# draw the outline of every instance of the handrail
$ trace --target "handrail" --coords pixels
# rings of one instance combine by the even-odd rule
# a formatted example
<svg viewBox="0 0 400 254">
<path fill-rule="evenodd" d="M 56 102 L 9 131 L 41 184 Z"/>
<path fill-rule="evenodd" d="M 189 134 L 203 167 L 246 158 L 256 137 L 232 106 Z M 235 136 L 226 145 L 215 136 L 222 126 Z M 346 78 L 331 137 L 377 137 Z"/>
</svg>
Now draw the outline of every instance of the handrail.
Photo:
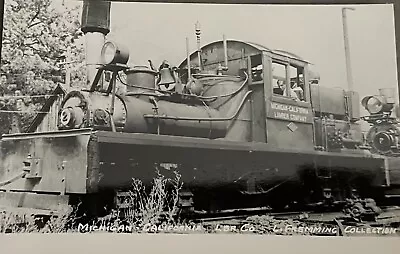
<svg viewBox="0 0 400 254">
<path fill-rule="evenodd" d="M 0 183 L 0 187 L 2 187 L 12 183 L 21 178 L 23 178 L 29 173 L 25 171 L 24 171 L 22 172 L 16 176 L 15 176 L 8 180 L 1 182 Z"/>
</svg>

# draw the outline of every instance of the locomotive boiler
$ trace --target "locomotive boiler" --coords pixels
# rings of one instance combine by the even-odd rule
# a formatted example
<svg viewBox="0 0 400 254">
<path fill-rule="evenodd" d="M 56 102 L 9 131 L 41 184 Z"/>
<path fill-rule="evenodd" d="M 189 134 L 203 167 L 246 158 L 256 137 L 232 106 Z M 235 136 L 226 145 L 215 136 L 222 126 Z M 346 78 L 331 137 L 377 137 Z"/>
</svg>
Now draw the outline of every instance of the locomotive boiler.
<svg viewBox="0 0 400 254">
<path fill-rule="evenodd" d="M 379 144 L 370 151 L 364 148 L 360 124 L 359 98 L 357 92 L 321 86 L 309 68 L 309 62 L 289 52 L 273 50 L 255 43 L 225 39 L 207 44 L 191 54 L 187 46 L 187 57 L 176 67 L 165 61 L 157 69 L 152 66 L 128 66 L 129 52 L 117 42 L 104 42 L 108 29 L 110 3 L 85 1 L 82 28 L 91 48 L 87 50 L 88 74 L 88 86 L 83 84 L 82 88 L 66 92 L 62 100 L 50 99 L 43 109 L 51 113 L 38 115 L 28 133 L 2 135 L 1 146 L 0 190 L 0 204 L 50 211 L 83 200 L 86 208 L 95 214 L 107 212 L 102 208 L 118 206 L 115 196 L 130 188 L 132 178 L 139 179 L 146 185 L 150 185 L 157 174 L 170 175 L 177 171 L 182 176 L 183 188 L 179 194 L 180 206 L 197 210 L 213 211 L 234 208 L 269 206 L 278 209 L 290 206 L 305 207 L 323 205 L 340 206 L 356 192 L 362 198 L 373 198 L 380 202 L 386 195 L 385 191 L 399 183 L 396 179 L 398 161 L 390 161 L 376 151 L 397 137 L 390 129 L 373 120 L 378 129 L 371 131 L 370 140 L 377 139 Z M 126 91 L 117 92 L 117 83 L 126 87 Z M 105 73 L 112 74 L 108 82 L 104 78 Z M 106 18 L 99 17 L 97 13 L 107 13 Z M 291 95 L 296 88 L 300 96 Z M 380 114 L 389 108 L 383 105 Z M 373 105 L 369 98 L 364 104 Z"/>
</svg>

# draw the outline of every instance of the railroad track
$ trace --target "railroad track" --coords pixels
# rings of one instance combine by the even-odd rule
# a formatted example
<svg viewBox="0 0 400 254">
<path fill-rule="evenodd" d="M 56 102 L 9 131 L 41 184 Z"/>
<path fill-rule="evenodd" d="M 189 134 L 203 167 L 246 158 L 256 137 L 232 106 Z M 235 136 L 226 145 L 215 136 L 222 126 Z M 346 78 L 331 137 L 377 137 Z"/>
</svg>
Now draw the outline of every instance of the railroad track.
<svg viewBox="0 0 400 254">
<path fill-rule="evenodd" d="M 265 234 L 292 235 L 298 234 L 305 235 L 321 235 L 325 236 L 340 235 L 344 236 L 361 235 L 394 236 L 400 236 L 400 207 L 384 207 L 381 214 L 373 221 L 358 221 L 350 216 L 340 212 L 291 211 L 277 212 L 266 211 L 262 209 L 247 211 L 226 211 L 212 216 L 194 219 L 194 223 L 200 223 L 211 232 L 241 232 Z"/>
</svg>

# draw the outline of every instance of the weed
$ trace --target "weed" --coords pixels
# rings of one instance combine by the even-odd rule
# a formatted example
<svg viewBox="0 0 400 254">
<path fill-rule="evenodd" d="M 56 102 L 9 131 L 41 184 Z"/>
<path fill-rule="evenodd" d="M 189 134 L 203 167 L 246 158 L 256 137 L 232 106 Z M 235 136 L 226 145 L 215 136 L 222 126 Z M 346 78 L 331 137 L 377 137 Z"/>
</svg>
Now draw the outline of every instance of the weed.
<svg viewBox="0 0 400 254">
<path fill-rule="evenodd" d="M 57 215 L 43 216 L 39 216 L 27 211 L 20 210 L 16 209 L 9 209 L 5 210 L 0 213 L 0 233 L 62 233 L 67 232 L 68 227 L 66 226 L 75 220 L 74 216 L 72 212 L 72 208 L 69 206 L 57 212 Z"/>
<path fill-rule="evenodd" d="M 153 180 L 151 187 L 147 190 L 145 185 L 139 179 L 133 179 L 132 187 L 129 191 L 129 195 L 125 199 L 126 209 L 121 209 L 113 210 L 108 216 L 101 218 L 95 218 L 93 221 L 94 225 L 113 225 L 117 227 L 126 222 L 135 228 L 141 228 L 148 223 L 153 225 L 164 223 L 172 224 L 176 225 L 175 221 L 175 217 L 179 211 L 178 203 L 179 199 L 179 191 L 182 189 L 181 176 L 178 171 L 173 171 L 174 177 L 168 178 L 160 174 L 159 170 L 156 167 L 156 176 Z M 0 213 L 0 233 L 55 233 L 78 232 L 77 225 L 78 218 L 76 214 L 77 210 L 69 206 L 58 211 L 57 215 L 43 216 L 40 217 L 28 212 L 23 212 L 15 209 L 4 211 Z M 120 218 L 124 218 L 123 222 Z"/>
<path fill-rule="evenodd" d="M 173 171 L 174 175 L 173 179 L 161 175 L 157 169 L 156 171 L 157 175 L 153 180 L 152 186 L 149 193 L 141 181 L 137 179 L 133 179 L 132 188 L 129 192 L 129 196 L 126 198 L 127 209 L 125 209 L 124 216 L 127 222 L 131 224 L 139 227 L 149 223 L 152 224 L 158 224 L 162 222 L 173 223 L 175 215 L 177 214 L 179 210 L 178 206 L 179 196 L 179 191 L 181 190 L 183 183 L 181 183 L 181 176 L 177 171 Z"/>
</svg>

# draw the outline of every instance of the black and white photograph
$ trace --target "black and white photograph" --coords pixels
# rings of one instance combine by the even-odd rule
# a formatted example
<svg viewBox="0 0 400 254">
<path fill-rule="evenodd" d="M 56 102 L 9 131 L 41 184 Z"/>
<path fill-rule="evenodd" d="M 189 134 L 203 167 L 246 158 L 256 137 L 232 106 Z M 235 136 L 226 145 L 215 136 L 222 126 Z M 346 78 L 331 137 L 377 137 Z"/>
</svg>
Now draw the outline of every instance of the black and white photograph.
<svg viewBox="0 0 400 254">
<path fill-rule="evenodd" d="M 396 57 L 394 4 L 325 5 L 211 4 L 189 3 L 144 3 L 128 1 L 57 0 L 5 0 L 2 31 L 0 97 L 0 234 L 32 233 L 111 234 L 256 235 L 324 237 L 400 237 L 400 118 L 398 68 Z"/>
</svg>

